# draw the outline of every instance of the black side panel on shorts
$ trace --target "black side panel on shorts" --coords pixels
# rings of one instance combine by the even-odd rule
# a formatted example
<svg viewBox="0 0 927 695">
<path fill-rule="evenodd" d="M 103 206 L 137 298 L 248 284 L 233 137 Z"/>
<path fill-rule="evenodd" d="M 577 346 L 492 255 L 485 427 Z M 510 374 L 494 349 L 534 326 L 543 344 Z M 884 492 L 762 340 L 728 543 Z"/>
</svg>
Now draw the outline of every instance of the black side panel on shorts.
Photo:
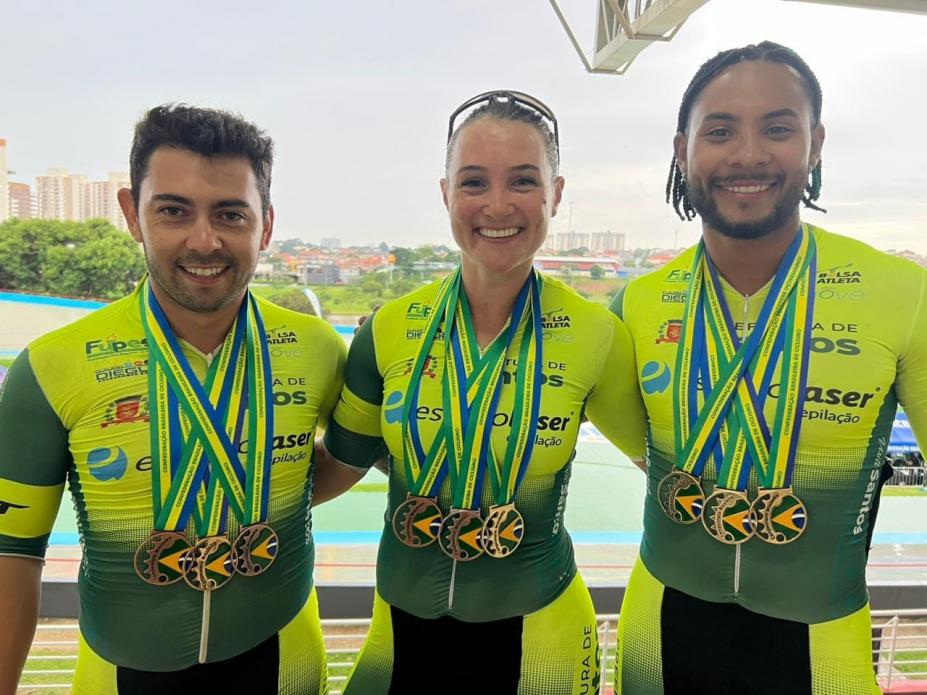
<svg viewBox="0 0 927 695">
<path fill-rule="evenodd" d="M 521 667 L 523 617 L 517 617 L 482 623 L 463 622 L 450 617 L 426 619 L 416 617 L 391 605 L 394 653 L 393 674 L 388 695 L 412 695 L 436 693 L 446 695 L 491 693 L 495 695 L 516 695 Z"/>
<path fill-rule="evenodd" d="M 117 667 L 117 687 L 119 695 L 204 695 L 208 693 L 246 693 L 250 695 L 277 695 L 279 676 L 279 640 L 277 634 L 248 651 L 231 659 L 198 665 L 180 671 L 168 672 L 149 672 Z"/>
<path fill-rule="evenodd" d="M 808 626 L 802 623 L 778 619 L 752 612 L 738 605 L 703 601 L 668 587 L 664 590 L 661 614 L 664 695 L 812 695 Z"/>
</svg>

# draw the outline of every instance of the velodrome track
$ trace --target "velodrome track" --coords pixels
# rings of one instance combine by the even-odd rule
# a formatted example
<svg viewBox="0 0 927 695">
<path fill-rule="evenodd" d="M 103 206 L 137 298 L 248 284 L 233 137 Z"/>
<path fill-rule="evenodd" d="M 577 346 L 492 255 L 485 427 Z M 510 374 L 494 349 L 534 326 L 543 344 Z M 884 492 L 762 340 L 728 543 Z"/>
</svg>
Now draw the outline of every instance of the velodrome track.
<svg viewBox="0 0 927 695">
<path fill-rule="evenodd" d="M 79 318 L 104 304 L 97 302 L 91 302 L 61 298 L 41 297 L 18 293 L 0 292 L 0 358 L 12 357 L 33 339 Z"/>
</svg>

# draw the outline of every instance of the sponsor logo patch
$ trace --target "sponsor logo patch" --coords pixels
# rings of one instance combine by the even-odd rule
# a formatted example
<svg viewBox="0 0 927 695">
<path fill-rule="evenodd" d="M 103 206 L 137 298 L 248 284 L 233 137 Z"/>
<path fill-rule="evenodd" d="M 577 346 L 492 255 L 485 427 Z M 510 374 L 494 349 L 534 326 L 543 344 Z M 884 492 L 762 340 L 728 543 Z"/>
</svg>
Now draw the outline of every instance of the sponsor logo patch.
<svg viewBox="0 0 927 695">
<path fill-rule="evenodd" d="M 29 509 L 28 505 L 22 505 L 10 502 L 4 500 L 0 500 L 0 515 L 4 515 L 10 510 L 16 510 Z"/>
<path fill-rule="evenodd" d="M 640 375 L 640 383 L 645 393 L 652 395 L 663 393 L 669 387 L 672 377 L 669 366 L 665 362 L 649 361 L 642 367 Z"/>
<path fill-rule="evenodd" d="M 664 281 L 668 283 L 688 283 L 691 277 L 691 272 L 686 269 L 674 269 L 669 272 L 665 278 Z"/>
<path fill-rule="evenodd" d="M 663 291 L 661 294 L 661 303 L 666 303 L 683 304 L 687 301 L 688 295 L 688 290 L 674 290 L 672 291 Z"/>
<path fill-rule="evenodd" d="M 422 375 L 431 379 L 435 379 L 437 377 L 437 373 L 440 363 L 439 358 L 430 355 L 425 358 L 422 369 Z M 414 366 L 414 360 L 408 360 L 403 374 L 404 375 L 410 374 Z"/>
<path fill-rule="evenodd" d="M 269 329 L 267 332 L 267 340 L 269 345 L 295 344 L 299 342 L 295 332 L 286 328 L 286 326 Z"/>
<path fill-rule="evenodd" d="M 274 453 L 272 459 L 272 465 L 283 463 L 297 463 L 306 460 L 308 455 L 307 447 L 311 447 L 314 441 L 314 433 L 310 431 L 299 433 L 293 433 L 274 436 L 272 440 L 272 449 Z M 245 439 L 239 444 L 238 453 L 243 456 L 248 454 L 249 440 Z M 292 453 L 293 449 L 300 449 Z"/>
<path fill-rule="evenodd" d="M 571 327 L 571 317 L 565 313 L 562 307 L 541 314 L 541 326 L 543 330 L 562 329 L 567 329 Z"/>
<path fill-rule="evenodd" d="M 682 320 L 670 320 L 662 324 L 657 338 L 655 341 L 656 344 L 665 343 L 673 343 L 678 344 L 681 336 L 682 324 Z"/>
<path fill-rule="evenodd" d="M 128 468 L 128 457 L 123 449 L 116 447 L 112 448 L 102 447 L 90 450 L 87 460 L 87 466 L 92 476 L 101 481 L 118 480 L 122 478 Z"/>
<path fill-rule="evenodd" d="M 403 393 L 400 391 L 394 391 L 388 395 L 384 402 L 384 417 L 387 423 L 391 424 L 395 424 L 401 421 L 403 400 Z"/>
<path fill-rule="evenodd" d="M 150 419 L 148 399 L 147 395 L 133 395 L 113 401 L 107 408 L 100 426 L 104 428 L 111 426 L 141 422 L 148 423 Z"/>
<path fill-rule="evenodd" d="M 837 266 L 827 269 L 819 270 L 817 278 L 817 284 L 834 285 L 856 285 L 861 284 L 862 276 L 860 272 L 854 269 L 854 263 L 848 263 L 848 264 Z"/>
<path fill-rule="evenodd" d="M 95 371 L 95 378 L 97 383 L 101 383 L 130 377 L 143 376 L 148 375 L 148 365 L 147 360 L 136 359 L 119 364 L 105 367 Z"/>
<path fill-rule="evenodd" d="M 143 354 L 147 355 L 148 349 L 146 338 L 139 339 L 119 340 L 114 335 L 103 339 L 93 340 L 85 343 L 85 357 L 90 361 L 116 356 L 126 356 L 134 354 Z"/>
<path fill-rule="evenodd" d="M 432 308 L 430 304 L 424 304 L 417 302 L 412 302 L 407 308 L 406 319 L 413 320 L 426 320 L 430 314 Z"/>
<path fill-rule="evenodd" d="M 421 340 L 425 329 L 406 329 L 406 341 L 416 341 Z M 444 341 L 444 332 L 442 328 L 438 328 L 435 333 L 434 341 L 439 342 Z"/>
</svg>

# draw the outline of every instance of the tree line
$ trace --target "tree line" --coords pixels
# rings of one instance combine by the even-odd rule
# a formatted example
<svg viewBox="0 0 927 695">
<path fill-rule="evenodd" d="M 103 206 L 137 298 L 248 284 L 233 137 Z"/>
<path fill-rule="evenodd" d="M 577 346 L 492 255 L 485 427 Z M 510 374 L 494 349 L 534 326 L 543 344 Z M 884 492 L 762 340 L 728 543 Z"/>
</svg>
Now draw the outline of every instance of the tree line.
<svg viewBox="0 0 927 695">
<path fill-rule="evenodd" d="M 0 224 L 0 290 L 6 290 L 84 298 L 115 299 L 129 293 L 145 272 L 145 262 L 139 247 L 129 234 L 114 227 L 106 220 L 98 219 L 82 222 L 65 222 L 49 220 L 27 220 L 13 219 Z"/>
</svg>

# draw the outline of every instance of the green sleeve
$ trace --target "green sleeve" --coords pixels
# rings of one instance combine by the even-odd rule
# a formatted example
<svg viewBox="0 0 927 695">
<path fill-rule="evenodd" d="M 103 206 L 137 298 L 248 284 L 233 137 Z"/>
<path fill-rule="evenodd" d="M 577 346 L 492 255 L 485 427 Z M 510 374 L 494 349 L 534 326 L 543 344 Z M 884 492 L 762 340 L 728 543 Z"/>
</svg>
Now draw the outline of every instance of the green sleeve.
<svg viewBox="0 0 927 695">
<path fill-rule="evenodd" d="M 609 310 L 616 315 L 620 319 L 624 320 L 624 308 L 623 306 L 625 293 L 628 285 L 621 288 L 609 304 Z"/>
<path fill-rule="evenodd" d="M 351 345 L 345 370 L 345 384 L 325 434 L 324 443 L 329 452 L 340 461 L 356 468 L 368 468 L 386 455 L 386 447 L 381 434 L 380 413 L 383 396 L 383 378 L 377 366 L 374 335 L 375 315 L 361 326 Z"/>
<path fill-rule="evenodd" d="M 919 271 L 920 286 L 916 298 L 916 302 L 905 347 L 898 359 L 895 388 L 899 401 L 907 415 L 916 439 L 923 450 L 927 443 L 927 271 Z"/>
<path fill-rule="evenodd" d="M 344 385 L 344 374 L 347 350 L 344 341 L 340 335 L 334 334 L 332 342 L 333 348 L 337 353 L 333 370 L 332 382 L 320 405 L 317 426 L 324 429 L 329 425 L 332 413 L 337 404 Z"/>
<path fill-rule="evenodd" d="M 597 383 L 587 400 L 586 413 L 589 419 L 605 437 L 632 459 L 640 459 L 644 456 L 647 422 L 646 412 L 638 384 L 633 342 L 625 324 L 616 317 L 612 317 L 614 329 L 610 347 Z"/>
<path fill-rule="evenodd" d="M 31 367 L 28 350 L 17 357 L 7 374 L 0 393 L 0 555 L 18 555 L 43 557 L 57 513 L 68 469 L 72 462 L 68 446 L 68 434 L 43 392 Z"/>
</svg>

